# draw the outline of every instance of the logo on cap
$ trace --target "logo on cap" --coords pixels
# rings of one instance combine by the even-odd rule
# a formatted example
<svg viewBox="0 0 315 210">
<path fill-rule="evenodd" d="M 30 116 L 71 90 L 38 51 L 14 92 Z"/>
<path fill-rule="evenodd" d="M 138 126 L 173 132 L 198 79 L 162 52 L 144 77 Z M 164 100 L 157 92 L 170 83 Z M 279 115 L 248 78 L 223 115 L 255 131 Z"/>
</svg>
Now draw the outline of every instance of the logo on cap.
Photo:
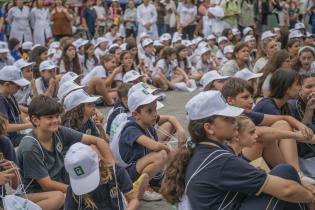
<svg viewBox="0 0 315 210">
<path fill-rule="evenodd" d="M 150 93 L 145 89 L 142 90 L 142 91 L 145 95 L 149 95 Z"/>
<path fill-rule="evenodd" d="M 78 166 L 74 168 L 74 171 L 77 176 L 81 176 L 85 174 L 85 173 L 82 167 L 80 166 Z"/>
</svg>

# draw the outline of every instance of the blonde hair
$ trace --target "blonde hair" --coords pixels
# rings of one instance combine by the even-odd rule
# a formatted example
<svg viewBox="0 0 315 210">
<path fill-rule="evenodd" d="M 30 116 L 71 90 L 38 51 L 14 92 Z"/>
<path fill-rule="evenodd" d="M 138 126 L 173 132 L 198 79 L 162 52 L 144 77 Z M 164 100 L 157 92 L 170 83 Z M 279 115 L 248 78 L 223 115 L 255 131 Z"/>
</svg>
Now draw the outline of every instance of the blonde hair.
<svg viewBox="0 0 315 210">
<path fill-rule="evenodd" d="M 100 185 L 105 184 L 113 180 L 113 165 L 105 161 L 101 156 L 99 164 L 100 176 Z M 89 208 L 94 209 L 98 209 L 90 194 L 87 194 L 83 195 L 83 201 L 86 205 Z M 72 194 L 73 198 L 77 204 L 79 202 L 77 198 L 73 192 Z"/>
<path fill-rule="evenodd" d="M 245 115 L 241 115 L 237 117 L 236 116 L 236 121 L 237 129 L 240 135 L 241 132 L 242 134 L 250 121 L 251 123 L 251 119 Z"/>
</svg>

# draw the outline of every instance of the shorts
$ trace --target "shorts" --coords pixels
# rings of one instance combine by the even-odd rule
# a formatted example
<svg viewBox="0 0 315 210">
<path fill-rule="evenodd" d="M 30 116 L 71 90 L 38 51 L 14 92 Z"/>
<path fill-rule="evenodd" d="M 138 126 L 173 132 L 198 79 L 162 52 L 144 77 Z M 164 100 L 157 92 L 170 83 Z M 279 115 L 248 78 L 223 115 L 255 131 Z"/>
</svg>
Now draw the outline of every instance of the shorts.
<svg viewBox="0 0 315 210">
<path fill-rule="evenodd" d="M 131 165 L 126 168 L 127 173 L 128 172 L 130 179 L 134 182 L 138 179 L 140 175 L 137 171 L 136 166 L 136 162 L 132 162 Z M 164 172 L 163 170 L 156 174 L 154 178 L 150 180 L 150 186 L 160 186 L 160 184 L 164 176 Z"/>
</svg>

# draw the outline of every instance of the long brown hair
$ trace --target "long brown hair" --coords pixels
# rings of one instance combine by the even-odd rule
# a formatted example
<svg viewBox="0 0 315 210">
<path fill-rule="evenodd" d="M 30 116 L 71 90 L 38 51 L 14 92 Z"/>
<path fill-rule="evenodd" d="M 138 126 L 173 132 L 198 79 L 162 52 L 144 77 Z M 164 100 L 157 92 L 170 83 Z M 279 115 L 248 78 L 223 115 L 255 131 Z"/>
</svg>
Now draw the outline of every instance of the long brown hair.
<svg viewBox="0 0 315 210">
<path fill-rule="evenodd" d="M 61 115 L 61 123 L 63 126 L 71 128 L 76 130 L 81 131 L 83 127 L 82 121 L 84 117 L 84 104 L 80 104 L 80 105 L 71 110 L 67 111 Z"/>
<path fill-rule="evenodd" d="M 175 204 L 179 202 L 184 192 L 185 188 L 185 175 L 186 169 L 191 158 L 193 154 L 193 149 L 186 145 L 182 145 L 178 150 L 171 158 L 166 168 L 164 177 L 162 181 L 161 189 L 161 193 L 167 202 L 172 203 L 170 204 Z M 192 120 L 189 122 L 188 129 L 191 136 L 191 141 L 194 143 L 198 143 L 207 139 L 208 139 L 207 135 L 204 129 L 204 123 L 211 123 L 215 120 L 216 116 L 212 116 L 204 119 L 198 120 Z"/>
<path fill-rule="evenodd" d="M 63 63 L 64 61 L 65 68 L 67 72 L 71 70 L 74 72 L 79 75 L 82 73 L 82 72 L 79 59 L 77 52 L 75 52 L 75 56 L 73 60 L 71 61 L 67 54 L 67 50 L 71 47 L 74 47 L 72 48 L 76 49 L 74 45 L 72 44 L 66 44 L 63 49 L 62 56 L 61 60 L 59 62 L 59 66 L 62 59 Z M 72 69 L 71 69 L 71 65 L 72 65 Z"/>
<path fill-rule="evenodd" d="M 285 50 L 280 50 L 276 52 L 275 52 L 273 56 L 269 59 L 265 66 L 262 68 L 260 72 L 264 74 L 263 75 L 259 80 L 256 93 L 255 94 L 256 97 L 260 97 L 262 93 L 262 87 L 265 80 L 268 75 L 271 74 L 281 67 L 281 66 L 286 59 L 290 57 L 290 54 Z"/>
</svg>

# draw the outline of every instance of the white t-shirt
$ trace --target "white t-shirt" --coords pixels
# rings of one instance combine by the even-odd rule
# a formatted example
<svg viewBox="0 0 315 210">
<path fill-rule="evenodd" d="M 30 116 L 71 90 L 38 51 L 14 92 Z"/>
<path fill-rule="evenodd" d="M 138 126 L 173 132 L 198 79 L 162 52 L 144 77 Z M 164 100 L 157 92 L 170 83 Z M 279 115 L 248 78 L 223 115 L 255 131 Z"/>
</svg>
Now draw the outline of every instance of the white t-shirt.
<svg viewBox="0 0 315 210">
<path fill-rule="evenodd" d="M 258 59 L 255 64 L 253 70 L 253 72 L 258 73 L 259 73 L 264 66 L 265 66 L 268 61 L 268 59 L 264 57 L 262 57 Z"/>
<path fill-rule="evenodd" d="M 101 65 L 97 65 L 99 66 L 94 67 L 92 71 L 91 71 L 86 75 L 83 78 L 81 82 L 82 85 L 87 86 L 90 80 L 95 77 L 100 77 L 104 79 L 108 77 L 109 76 L 109 72 L 107 72 L 107 70 Z M 122 81 L 122 74 L 120 73 L 116 75 L 114 80 L 118 80 Z"/>
<path fill-rule="evenodd" d="M 195 6 L 188 6 L 181 3 L 178 6 L 177 10 L 177 14 L 178 14 L 180 19 L 179 20 L 181 25 L 186 25 L 196 18 L 197 16 L 197 7 Z"/>
</svg>

